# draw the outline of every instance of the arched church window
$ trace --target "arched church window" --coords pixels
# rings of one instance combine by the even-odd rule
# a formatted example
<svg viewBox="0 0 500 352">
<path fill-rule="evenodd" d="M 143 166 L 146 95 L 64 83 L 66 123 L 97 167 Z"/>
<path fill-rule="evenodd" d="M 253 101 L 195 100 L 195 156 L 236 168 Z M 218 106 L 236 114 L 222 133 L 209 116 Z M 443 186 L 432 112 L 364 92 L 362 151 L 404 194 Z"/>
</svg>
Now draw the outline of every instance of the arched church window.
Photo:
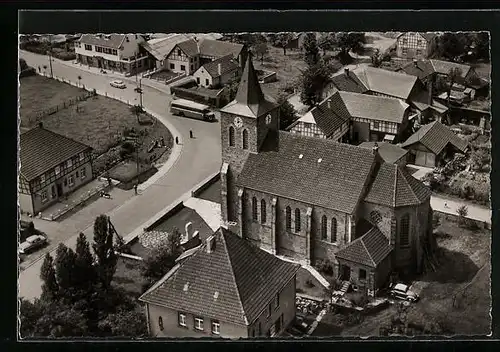
<svg viewBox="0 0 500 352">
<path fill-rule="evenodd" d="M 337 222 L 336 218 L 332 218 L 331 223 L 331 242 L 333 243 L 337 242 Z"/>
<path fill-rule="evenodd" d="M 245 128 L 242 133 L 242 137 L 243 149 L 248 149 L 248 132 Z"/>
<path fill-rule="evenodd" d="M 286 208 L 286 230 L 289 231 L 291 230 L 291 209 L 288 205 Z"/>
<path fill-rule="evenodd" d="M 327 238 L 327 217 L 324 215 L 323 214 L 321 221 L 321 238 L 322 240 L 326 240 Z"/>
<path fill-rule="evenodd" d="M 409 245 L 409 237 L 410 223 L 410 219 L 409 214 L 406 214 L 401 217 L 400 224 L 400 244 L 401 246 L 405 246 Z"/>
<path fill-rule="evenodd" d="M 234 137 L 235 133 L 235 130 L 233 126 L 230 126 L 229 129 L 229 144 L 230 146 L 234 146 L 235 144 L 234 138 L 235 136 Z"/>
<path fill-rule="evenodd" d="M 301 222 L 300 213 L 301 213 L 299 208 L 296 208 L 295 211 L 295 232 L 300 232 L 301 230 Z"/>
<path fill-rule="evenodd" d="M 266 223 L 267 219 L 266 208 L 266 203 L 264 199 L 262 199 L 261 202 L 261 223 Z"/>
<path fill-rule="evenodd" d="M 380 212 L 376 211 L 378 210 L 373 210 L 370 214 L 370 219 L 373 224 L 378 224 L 382 219 Z"/>
<path fill-rule="evenodd" d="M 252 200 L 252 219 L 255 221 L 257 221 L 257 213 L 258 209 L 257 201 L 256 197 L 253 197 Z"/>
</svg>

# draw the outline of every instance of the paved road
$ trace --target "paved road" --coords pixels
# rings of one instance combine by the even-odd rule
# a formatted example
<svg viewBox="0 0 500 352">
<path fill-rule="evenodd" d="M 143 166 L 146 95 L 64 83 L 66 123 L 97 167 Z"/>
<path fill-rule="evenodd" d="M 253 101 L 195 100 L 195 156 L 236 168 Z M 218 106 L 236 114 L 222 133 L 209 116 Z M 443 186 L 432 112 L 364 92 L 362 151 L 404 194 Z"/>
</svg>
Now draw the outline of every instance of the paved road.
<svg viewBox="0 0 500 352">
<path fill-rule="evenodd" d="M 181 154 L 174 166 L 166 174 L 159 178 L 139 195 L 129 199 L 122 204 L 107 212 L 119 233 L 125 235 L 133 231 L 155 214 L 164 208 L 211 174 L 217 171 L 220 166 L 220 127 L 218 123 L 210 123 L 173 116 L 168 113 L 167 107 L 171 98 L 163 92 L 143 85 L 143 103 L 145 108 L 160 116 L 160 120 L 168 126 L 170 124 L 181 136 L 183 143 Z M 73 81 L 78 81 L 78 76 L 81 76 L 81 83 L 87 87 L 107 92 L 126 100 L 132 101 L 136 100 L 138 94 L 133 91 L 135 80 L 122 78 L 129 86 L 123 90 L 111 88 L 109 83 L 112 78 L 65 65 L 54 59 L 52 65 L 54 75 Z M 40 295 L 41 289 L 39 274 L 42 262 L 41 258 L 19 274 L 19 295 L 28 299 L 32 299 Z M 90 240 L 92 236 L 92 225 L 94 216 L 76 223 L 67 223 L 64 229 L 68 234 L 65 244 L 74 248 L 78 233 L 84 232 Z M 47 57 L 21 51 L 20 56 L 26 60 L 29 65 L 36 68 L 45 65 L 49 67 Z M 194 139 L 189 138 L 189 129 L 194 131 Z"/>
</svg>

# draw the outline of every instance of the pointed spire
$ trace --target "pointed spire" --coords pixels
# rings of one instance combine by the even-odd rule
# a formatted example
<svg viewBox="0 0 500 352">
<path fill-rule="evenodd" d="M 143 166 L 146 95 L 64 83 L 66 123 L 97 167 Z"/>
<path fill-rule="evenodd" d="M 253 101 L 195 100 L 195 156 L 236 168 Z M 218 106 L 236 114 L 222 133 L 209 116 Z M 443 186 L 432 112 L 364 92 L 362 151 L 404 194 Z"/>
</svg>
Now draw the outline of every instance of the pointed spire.
<svg viewBox="0 0 500 352">
<path fill-rule="evenodd" d="M 239 103 L 250 107 L 256 114 L 258 110 L 259 104 L 265 100 L 264 96 L 259 83 L 258 78 L 252 63 L 252 54 L 249 52 L 247 60 L 241 79 L 235 99 Z"/>
</svg>

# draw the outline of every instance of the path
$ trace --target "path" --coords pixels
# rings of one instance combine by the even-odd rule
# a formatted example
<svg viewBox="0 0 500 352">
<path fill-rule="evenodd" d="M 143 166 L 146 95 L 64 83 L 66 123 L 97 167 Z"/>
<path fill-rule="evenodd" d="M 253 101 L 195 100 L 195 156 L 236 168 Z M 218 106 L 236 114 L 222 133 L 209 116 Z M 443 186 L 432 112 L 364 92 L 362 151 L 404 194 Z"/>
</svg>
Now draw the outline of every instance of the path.
<svg viewBox="0 0 500 352">
<path fill-rule="evenodd" d="M 433 194 L 431 197 L 431 206 L 433 210 L 452 215 L 457 215 L 457 210 L 460 206 L 465 205 L 467 206 L 468 210 L 467 218 L 483 222 L 491 225 L 492 212 L 489 208 L 477 205 L 463 200 L 457 199 L 450 199 L 439 195 Z"/>
<path fill-rule="evenodd" d="M 147 221 L 152 215 L 163 209 L 204 179 L 218 170 L 220 166 L 220 127 L 218 123 L 212 123 L 173 116 L 168 112 L 168 104 L 171 98 L 165 92 L 143 85 L 143 104 L 148 111 L 159 117 L 160 121 L 178 132 L 183 141 L 182 150 L 180 156 L 166 174 L 158 178 L 138 195 L 131 198 L 114 208 L 105 210 L 119 233 L 125 235 L 131 232 Z M 81 83 L 90 88 L 113 95 L 131 103 L 138 100 L 138 94 L 133 91 L 136 79 L 120 77 L 127 84 L 127 88 L 122 90 L 110 87 L 109 82 L 114 78 L 83 70 L 62 63 L 58 60 L 52 60 L 53 74 L 76 83 L 81 75 Z M 65 240 L 66 245 L 74 248 L 78 233 L 83 232 L 91 241 L 93 220 L 98 214 L 87 214 L 83 218 L 76 216 L 77 221 L 73 220 L 74 216 L 62 222 L 53 225 Z M 41 292 L 41 283 L 39 277 L 42 257 L 24 269 L 19 276 L 19 295 L 28 299 L 38 297 Z M 20 52 L 20 56 L 24 58 L 30 66 L 36 67 L 45 65 L 49 68 L 48 57 L 31 53 Z M 189 130 L 194 130 L 195 138 L 189 139 Z M 98 204 L 103 205 L 104 199 L 100 199 Z"/>
</svg>

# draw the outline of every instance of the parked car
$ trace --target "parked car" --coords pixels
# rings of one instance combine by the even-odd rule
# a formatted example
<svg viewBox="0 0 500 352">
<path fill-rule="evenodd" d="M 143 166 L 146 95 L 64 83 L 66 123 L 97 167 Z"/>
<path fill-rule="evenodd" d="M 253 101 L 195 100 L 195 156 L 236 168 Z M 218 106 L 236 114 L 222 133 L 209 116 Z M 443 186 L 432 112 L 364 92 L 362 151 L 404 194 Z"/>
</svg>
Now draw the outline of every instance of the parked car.
<svg viewBox="0 0 500 352">
<path fill-rule="evenodd" d="M 19 246 L 19 253 L 22 254 L 26 254 L 34 250 L 43 246 L 47 243 L 47 238 L 41 235 L 33 235 L 29 237 L 28 237 L 25 242 L 22 242 Z"/>
<path fill-rule="evenodd" d="M 110 82 L 110 85 L 113 87 L 121 89 L 125 89 L 126 87 L 125 83 L 123 81 L 119 80 L 114 80 Z"/>
<path fill-rule="evenodd" d="M 390 296 L 399 299 L 411 302 L 415 302 L 419 300 L 419 296 L 414 292 L 409 289 L 409 286 L 401 283 L 398 283 L 393 286 L 389 292 Z"/>
</svg>

